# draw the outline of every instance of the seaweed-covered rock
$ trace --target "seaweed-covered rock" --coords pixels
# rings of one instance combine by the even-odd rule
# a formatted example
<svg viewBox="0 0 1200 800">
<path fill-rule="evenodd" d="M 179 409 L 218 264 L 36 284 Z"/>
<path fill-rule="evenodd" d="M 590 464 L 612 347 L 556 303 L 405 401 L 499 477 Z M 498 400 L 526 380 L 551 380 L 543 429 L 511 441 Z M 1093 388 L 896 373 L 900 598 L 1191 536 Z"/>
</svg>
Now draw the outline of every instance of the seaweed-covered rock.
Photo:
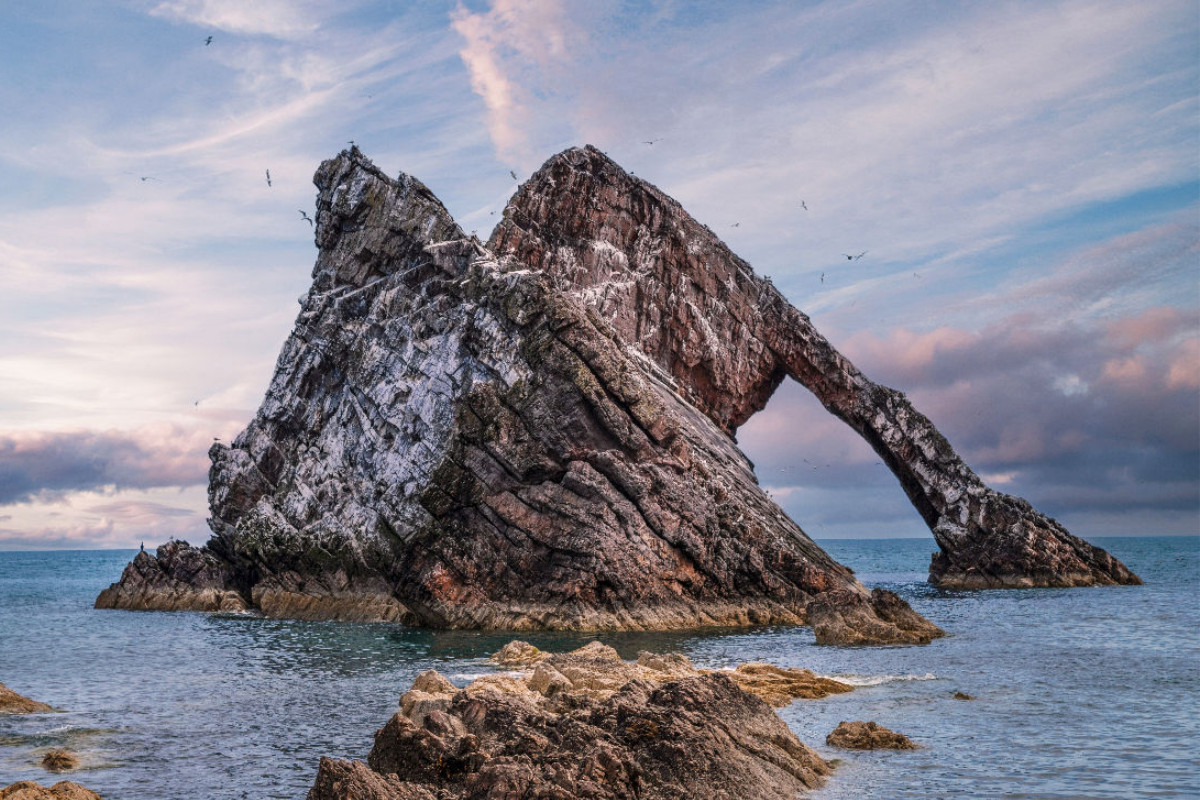
<svg viewBox="0 0 1200 800">
<path fill-rule="evenodd" d="M 46 752 L 40 762 L 42 767 L 51 772 L 63 772 L 75 769 L 79 766 L 79 760 L 77 756 L 69 751 L 61 748 L 53 748 Z"/>
<path fill-rule="evenodd" d="M 0 788 L 0 800 L 102 800 L 100 795 L 78 784 L 68 781 L 61 781 L 50 787 L 45 787 L 33 781 L 22 781 Z"/>
<path fill-rule="evenodd" d="M 140 553 L 121 580 L 98 598 L 98 607 L 230 609 L 252 608 L 277 617 L 388 620 L 446 628 L 543 629 L 667 629 L 710 625 L 803 624 L 813 600 L 833 595 L 869 609 L 869 591 L 826 554 L 766 496 L 728 431 L 696 407 L 669 372 L 627 344 L 608 318 L 557 285 L 557 277 L 496 255 L 462 232 L 432 193 L 413 177 L 388 178 L 353 148 L 321 166 L 316 175 L 318 256 L 312 282 L 258 415 L 230 445 L 213 444 L 209 489 L 213 538 L 201 549 L 172 542 L 155 557 Z M 873 616 L 869 628 L 888 642 L 928 640 Z"/>
<path fill-rule="evenodd" d="M 44 703 L 27 698 L 8 688 L 0 682 L 0 714 L 22 714 L 52 711 L 52 707 Z"/>
<path fill-rule="evenodd" d="M 872 721 L 856 721 L 852 722 L 842 721 L 826 738 L 826 745 L 846 749 L 867 750 L 884 749 L 907 750 L 917 749 L 918 745 L 904 735 L 890 730 Z"/>
</svg>

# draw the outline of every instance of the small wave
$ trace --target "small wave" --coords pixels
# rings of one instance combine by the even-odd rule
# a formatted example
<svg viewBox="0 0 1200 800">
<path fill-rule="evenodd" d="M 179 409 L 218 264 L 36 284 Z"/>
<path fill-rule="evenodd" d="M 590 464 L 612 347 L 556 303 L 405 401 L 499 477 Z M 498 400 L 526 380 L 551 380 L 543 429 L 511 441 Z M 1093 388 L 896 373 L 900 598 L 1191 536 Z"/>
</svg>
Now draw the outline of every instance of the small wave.
<svg viewBox="0 0 1200 800">
<path fill-rule="evenodd" d="M 920 674 L 922 675 L 910 674 L 860 675 L 855 674 L 822 676 L 844 683 L 860 687 L 873 686 L 897 682 L 938 680 L 938 676 L 931 673 Z"/>
</svg>

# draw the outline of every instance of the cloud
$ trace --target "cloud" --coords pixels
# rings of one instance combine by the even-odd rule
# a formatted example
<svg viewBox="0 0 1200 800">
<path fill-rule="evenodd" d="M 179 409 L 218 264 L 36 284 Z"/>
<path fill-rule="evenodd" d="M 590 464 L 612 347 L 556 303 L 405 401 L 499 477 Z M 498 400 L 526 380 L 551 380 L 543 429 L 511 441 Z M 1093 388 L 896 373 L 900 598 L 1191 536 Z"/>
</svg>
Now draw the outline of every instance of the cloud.
<svg viewBox="0 0 1200 800">
<path fill-rule="evenodd" d="M 588 34 L 587 18 L 605 15 L 609 2 L 570 6 L 561 0 L 495 0 L 487 12 L 471 12 L 460 4 L 451 15 L 452 27 L 465 40 L 460 55 L 470 74 L 472 88 L 486 106 L 488 131 L 500 158 L 528 167 L 546 157 L 546 139 L 565 132 L 558 115 L 544 113 L 547 105 L 559 103 L 578 88 L 573 83 L 577 54 L 593 47 Z"/>
<path fill-rule="evenodd" d="M 207 450 L 213 441 L 205 431 L 161 424 L 130 431 L 12 432 L 0 433 L 0 505 L 8 505 L 85 490 L 196 486 L 206 484 L 208 465 Z"/>
<path fill-rule="evenodd" d="M 99 547 L 118 548 L 138 547 L 141 542 L 151 546 L 172 538 L 183 539 L 196 543 L 207 540 L 209 533 L 205 522 L 206 498 L 204 486 L 195 486 L 184 489 L 164 488 L 71 492 L 62 493 L 52 502 L 37 500 L 8 507 L 11 512 L 0 520 L 0 550 L 29 549 L 87 549 Z"/>
<path fill-rule="evenodd" d="M 321 21 L 320 11 L 324 4 L 299 0 L 256 0 L 252 2 L 237 0 L 169 0 L 159 3 L 149 10 L 151 15 L 216 30 L 239 34 L 258 34 L 288 39 L 310 35 L 319 29 Z"/>
</svg>

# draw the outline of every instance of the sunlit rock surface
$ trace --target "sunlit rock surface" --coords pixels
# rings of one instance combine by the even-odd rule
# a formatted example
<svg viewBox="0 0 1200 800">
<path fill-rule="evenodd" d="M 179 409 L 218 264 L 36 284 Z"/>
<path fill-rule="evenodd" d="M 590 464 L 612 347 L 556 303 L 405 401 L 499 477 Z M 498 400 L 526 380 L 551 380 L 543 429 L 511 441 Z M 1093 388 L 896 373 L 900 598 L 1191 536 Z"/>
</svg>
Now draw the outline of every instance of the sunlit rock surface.
<svg viewBox="0 0 1200 800">
<path fill-rule="evenodd" d="M 364 800 L 488 798 L 545 798 L 549 800 L 665 800 L 683 797 L 764 800 L 789 797 L 821 785 L 833 768 L 796 737 L 764 700 L 741 688 L 729 674 L 696 671 L 683 655 L 642 653 L 636 662 L 623 662 L 613 649 L 595 642 L 572 653 L 546 655 L 534 668 L 519 675 L 488 675 L 459 690 L 433 670 L 420 675 L 400 700 L 401 710 L 378 732 L 366 763 L 323 758 L 309 800 L 355 797 Z"/>
</svg>

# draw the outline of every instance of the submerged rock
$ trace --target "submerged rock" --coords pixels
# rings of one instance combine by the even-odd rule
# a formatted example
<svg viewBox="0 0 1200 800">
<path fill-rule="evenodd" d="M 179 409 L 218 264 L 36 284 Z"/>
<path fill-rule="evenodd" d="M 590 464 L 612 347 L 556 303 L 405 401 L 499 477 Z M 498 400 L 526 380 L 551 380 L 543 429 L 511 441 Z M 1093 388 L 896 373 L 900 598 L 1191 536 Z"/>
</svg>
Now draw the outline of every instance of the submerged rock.
<svg viewBox="0 0 1200 800">
<path fill-rule="evenodd" d="M 68 781 L 61 781 L 50 787 L 45 787 L 32 781 L 21 781 L 0 789 L 0 800 L 103 800 L 100 795 L 78 784 Z"/>
<path fill-rule="evenodd" d="M 48 705 L 23 696 L 8 688 L 0 682 L 0 714 L 22 714 L 52 711 L 52 707 Z"/>
<path fill-rule="evenodd" d="M 255 419 L 230 445 L 213 444 L 209 492 L 213 538 L 201 549 L 177 541 L 136 559 L 96 605 L 113 608 L 257 609 L 268 616 L 397 621 L 446 628 L 615 630 L 684 628 L 708 625 L 803 624 L 815 599 L 856 605 L 849 624 L 869 626 L 859 637 L 890 642 L 927 642 L 935 626 L 916 632 L 874 615 L 868 590 L 823 551 L 766 496 L 728 430 L 695 405 L 673 376 L 624 340 L 616 327 L 530 261 L 498 257 L 461 231 L 430 191 L 412 177 L 387 178 L 354 148 L 323 164 L 316 174 L 318 260 L 294 330 L 282 349 L 271 385 Z"/>
<path fill-rule="evenodd" d="M 76 769 L 79 765 L 79 758 L 72 753 L 64 749 L 59 748 L 55 748 L 48 751 L 42 758 L 40 763 L 42 767 L 51 772 L 62 772 Z"/>
<path fill-rule="evenodd" d="M 788 797 L 820 785 L 832 767 L 797 739 L 764 701 L 742 690 L 727 673 L 698 674 L 682 656 L 642 655 L 635 664 L 622 661 L 611 649 L 595 643 L 572 653 L 549 655 L 527 677 L 487 676 L 458 691 L 435 673 L 423 673 L 401 700 L 401 710 L 377 734 L 367 763 L 322 759 L 309 800 L 355 797 L 364 800 L 451 800 L 462 798 L 536 797 L 551 800 L 663 800 L 680 797 L 739 798 L 749 800 Z"/>
<path fill-rule="evenodd" d="M 1137 577 L 1105 551 L 1069 534 L 1059 523 L 1035 511 L 1025 500 L 991 490 L 960 458 L 930 420 L 916 410 L 902 393 L 870 381 L 814 328 L 809 319 L 673 199 L 626 172 L 593 146 L 569 150 L 551 159 L 517 191 L 488 245 L 520 267 L 542 270 L 561 288 L 606 320 L 620 340 L 668 374 L 678 392 L 730 435 L 765 404 L 785 376 L 809 388 L 826 408 L 862 436 L 898 478 L 901 486 L 930 528 L 941 550 L 931 561 L 930 582 L 944 588 L 984 588 L 1141 583 Z"/>
<path fill-rule="evenodd" d="M 890 730 L 872 721 L 867 722 L 857 721 L 852 722 L 842 721 L 826 738 L 826 745 L 847 749 L 867 750 L 884 749 L 906 750 L 917 749 L 918 745 L 902 734 Z"/>
</svg>

